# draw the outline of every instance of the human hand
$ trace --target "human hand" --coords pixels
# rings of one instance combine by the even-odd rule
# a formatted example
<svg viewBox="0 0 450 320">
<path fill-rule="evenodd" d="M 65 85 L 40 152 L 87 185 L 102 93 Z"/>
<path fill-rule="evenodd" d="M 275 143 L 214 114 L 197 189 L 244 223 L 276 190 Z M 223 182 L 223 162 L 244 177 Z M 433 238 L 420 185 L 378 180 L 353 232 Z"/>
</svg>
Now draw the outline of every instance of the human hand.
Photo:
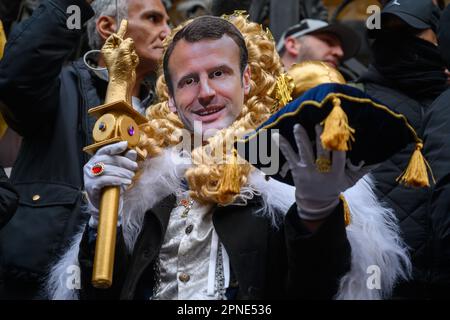
<svg viewBox="0 0 450 320">
<path fill-rule="evenodd" d="M 93 209 L 91 215 L 97 215 L 98 219 L 98 211 L 101 193 L 102 189 L 109 186 L 119 186 L 123 190 L 130 185 L 138 167 L 136 162 L 137 154 L 135 150 L 129 150 L 126 152 L 128 143 L 125 140 L 114 144 L 107 145 L 99 149 L 92 158 L 88 161 L 84 167 L 84 179 L 85 189 L 90 203 L 94 210 Z M 101 174 L 96 175 L 93 170 L 93 166 L 103 166 L 103 170 Z M 125 152 L 122 156 L 121 154 Z"/>
<path fill-rule="evenodd" d="M 323 129 L 320 125 L 316 125 L 316 139 L 317 157 L 314 156 L 312 145 L 307 133 L 301 124 L 294 125 L 294 137 L 299 152 L 295 152 L 288 141 L 276 132 L 273 136 L 274 141 L 279 147 L 286 159 L 290 168 L 296 190 L 295 194 L 298 211 L 301 218 L 307 220 L 319 220 L 324 218 L 333 212 L 339 201 L 339 195 L 344 191 L 352 186 L 373 167 L 364 167 L 362 162 L 357 167 L 346 159 L 346 153 L 342 151 L 330 151 L 323 149 L 320 139 L 320 136 Z M 322 165 L 322 171 L 318 170 L 319 159 L 327 165 Z"/>
</svg>

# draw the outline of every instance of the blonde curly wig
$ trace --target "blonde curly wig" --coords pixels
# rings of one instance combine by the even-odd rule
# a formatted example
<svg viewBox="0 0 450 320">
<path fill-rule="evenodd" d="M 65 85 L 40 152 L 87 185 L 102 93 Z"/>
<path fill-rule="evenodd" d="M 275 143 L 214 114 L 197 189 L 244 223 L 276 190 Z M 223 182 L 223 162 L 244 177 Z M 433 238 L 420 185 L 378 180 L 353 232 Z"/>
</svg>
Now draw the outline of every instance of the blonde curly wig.
<svg viewBox="0 0 450 320">
<path fill-rule="evenodd" d="M 215 203 L 225 205 L 233 202 L 240 191 L 224 190 L 221 186 L 231 163 L 236 162 L 236 155 L 232 152 L 234 139 L 254 129 L 268 118 L 277 109 L 279 104 L 276 95 L 277 78 L 283 75 L 283 70 L 278 53 L 275 48 L 275 43 L 269 31 L 264 31 L 259 24 L 248 21 L 246 16 L 241 12 L 237 12 L 233 15 L 221 17 L 235 25 L 244 37 L 248 52 L 248 63 L 251 71 L 250 92 L 247 96 L 240 114 L 231 126 L 220 131 L 208 140 L 207 144 L 192 150 L 192 161 L 194 166 L 187 170 L 186 175 L 190 190 L 191 197 L 203 203 Z M 146 150 L 150 157 L 158 155 L 163 149 L 180 143 L 180 131 L 183 127 L 183 123 L 177 115 L 169 110 L 168 103 L 168 89 L 161 71 L 157 82 L 157 92 L 160 102 L 148 108 L 147 115 L 149 122 L 142 127 L 144 135 L 141 139 L 140 148 Z M 252 166 L 240 158 L 239 164 L 235 168 L 233 179 L 241 187 L 245 185 Z M 189 20 L 174 29 L 170 36 L 165 39 L 165 49 L 172 40 L 176 33 L 193 20 Z"/>
</svg>

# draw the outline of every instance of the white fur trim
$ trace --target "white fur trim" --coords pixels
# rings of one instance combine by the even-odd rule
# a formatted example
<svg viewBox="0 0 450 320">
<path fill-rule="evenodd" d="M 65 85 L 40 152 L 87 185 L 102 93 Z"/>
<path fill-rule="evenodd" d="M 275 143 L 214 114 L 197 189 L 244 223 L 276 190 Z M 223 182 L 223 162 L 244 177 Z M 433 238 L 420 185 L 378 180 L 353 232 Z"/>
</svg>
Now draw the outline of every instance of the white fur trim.
<svg viewBox="0 0 450 320">
<path fill-rule="evenodd" d="M 284 216 L 292 205 L 295 203 L 295 187 L 278 181 L 272 178 L 266 181 L 266 177 L 260 170 L 255 170 L 249 175 L 248 186 L 242 188 L 241 193 L 241 197 L 247 194 L 247 198 L 251 198 L 255 195 L 261 196 L 263 203 L 261 210 L 255 213 L 270 219 L 274 227 L 278 227 L 283 221 Z M 284 214 L 280 215 L 280 213 Z"/>
<path fill-rule="evenodd" d="M 124 239 L 128 249 L 131 253 L 135 242 L 141 230 L 145 212 L 152 208 L 155 204 L 163 198 L 173 193 L 182 192 L 182 179 L 187 168 L 192 165 L 189 155 L 180 155 L 175 148 L 165 149 L 160 156 L 145 161 L 142 169 L 143 173 L 138 181 L 133 187 L 124 193 L 124 207 L 122 220 Z M 283 220 L 279 215 L 280 212 L 286 213 L 295 200 L 295 188 L 291 186 L 277 181 L 273 179 L 266 180 L 263 173 L 255 169 L 249 177 L 248 186 L 242 188 L 241 193 L 233 204 L 238 205 L 246 205 L 247 201 L 251 199 L 256 195 L 260 195 L 263 200 L 263 209 L 258 213 L 271 219 L 273 225 L 276 226 Z"/>
<path fill-rule="evenodd" d="M 69 248 L 53 267 L 52 267 L 46 282 L 45 292 L 48 299 L 53 300 L 79 300 L 79 286 L 81 283 L 81 273 L 78 260 L 79 247 L 84 230 L 84 226 L 74 237 Z"/>
<path fill-rule="evenodd" d="M 347 236 L 351 245 L 351 270 L 340 280 L 340 287 L 335 299 L 380 299 L 389 297 L 396 282 L 401 279 L 409 279 L 411 272 L 411 264 L 406 246 L 400 236 L 399 227 L 393 210 L 380 203 L 372 190 L 373 186 L 372 180 L 366 175 L 354 186 L 346 191 L 344 195 L 351 213 L 351 223 L 347 228 Z M 371 276 L 377 276 L 371 268 L 378 268 L 380 277 L 380 288 L 369 289 L 367 283 Z"/>
<path fill-rule="evenodd" d="M 353 187 L 347 190 L 344 194 L 350 209 L 352 218 L 351 224 L 347 228 L 347 234 L 351 247 L 351 270 L 340 280 L 340 287 L 335 299 L 381 299 L 389 296 L 397 280 L 409 278 L 411 266 L 406 247 L 399 236 L 399 230 L 395 216 L 392 210 L 380 204 L 372 190 L 372 181 L 366 176 Z M 167 149 L 160 156 L 145 161 L 143 165 L 143 172 L 138 182 L 130 189 L 124 192 L 123 231 L 125 242 L 131 253 L 141 229 L 145 212 L 150 209 L 159 201 L 170 194 L 182 191 L 181 181 L 185 171 L 191 164 L 189 157 L 181 156 L 173 149 Z M 273 225 L 278 226 L 283 217 L 280 213 L 286 213 L 295 201 L 295 188 L 291 186 L 272 179 L 266 180 L 264 175 L 255 169 L 249 177 L 248 186 L 244 187 L 235 204 L 244 205 L 257 194 L 263 198 L 263 210 L 257 213 L 271 219 Z M 78 254 L 82 231 L 75 236 L 70 248 L 52 269 L 47 285 L 48 296 L 52 299 L 78 299 L 78 291 L 67 289 L 66 283 L 68 266 L 78 266 Z M 369 276 L 366 269 L 372 265 L 378 266 L 381 272 L 381 289 L 368 289 L 366 283 Z"/>
<path fill-rule="evenodd" d="M 180 155 L 174 147 L 163 151 L 160 156 L 146 160 L 143 164 L 141 176 L 135 185 L 124 193 L 124 207 L 122 220 L 124 240 L 128 250 L 132 252 L 136 240 L 141 230 L 145 213 L 164 198 L 173 193 L 182 192 L 182 179 L 187 168 L 191 165 L 191 161 L 190 157 L 184 155 Z"/>
</svg>

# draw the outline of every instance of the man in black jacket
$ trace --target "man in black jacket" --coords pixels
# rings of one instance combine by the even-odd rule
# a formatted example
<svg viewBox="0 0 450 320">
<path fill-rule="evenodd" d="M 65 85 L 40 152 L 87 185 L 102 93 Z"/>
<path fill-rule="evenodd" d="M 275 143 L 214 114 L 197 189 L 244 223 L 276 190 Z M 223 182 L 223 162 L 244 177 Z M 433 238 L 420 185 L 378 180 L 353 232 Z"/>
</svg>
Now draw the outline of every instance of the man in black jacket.
<svg viewBox="0 0 450 320">
<path fill-rule="evenodd" d="M 405 0 L 398 3 L 390 0 L 382 11 L 381 30 L 372 30 L 375 41 L 372 47 L 374 60 L 367 73 L 359 79 L 368 94 L 390 107 L 394 111 L 405 115 L 418 134 L 423 137 L 424 123 L 424 116 L 433 101 L 447 88 L 445 66 L 438 49 L 436 34 L 438 28 L 440 11 L 432 0 L 421 1 Z M 395 210 L 405 242 L 410 247 L 413 266 L 413 281 L 398 287 L 397 297 L 414 297 L 428 277 L 430 225 L 428 221 L 427 204 L 431 192 L 430 188 L 413 189 L 396 184 L 396 179 L 405 168 L 414 149 L 412 145 L 395 155 L 372 172 L 376 185 L 376 192 L 379 197 Z"/>
<path fill-rule="evenodd" d="M 425 116 L 424 131 L 424 138 L 426 142 L 425 154 L 432 168 L 437 182 L 433 189 L 432 196 L 428 204 L 429 237 L 427 243 L 427 252 L 426 279 L 421 284 L 422 289 L 421 296 L 427 298 L 447 298 L 450 291 L 450 199 L 450 146 L 448 138 L 450 134 L 450 89 L 446 89 L 433 103 Z M 448 31 L 450 27 L 450 6 L 446 7 L 441 16 L 438 38 L 441 54 L 448 68 L 450 68 L 450 35 Z"/>
<path fill-rule="evenodd" d="M 435 100 L 425 115 L 424 128 L 425 126 L 424 138 L 426 141 L 425 153 L 428 160 L 432 166 L 435 179 L 439 180 L 449 173 L 450 149 L 448 138 L 448 122 L 450 119 L 449 105 L 450 97 L 450 89 L 447 89 Z M 450 68 L 450 33 L 448 32 L 450 25 L 450 7 L 448 6 L 443 12 L 441 17 L 438 35 L 439 49 L 448 69 Z"/>
<path fill-rule="evenodd" d="M 11 176 L 11 180 L 20 195 L 19 207 L 14 217 L 0 233 L 0 261 L 3 271 L 0 277 L 0 299 L 30 299 L 36 297 L 42 276 L 46 273 L 51 261 L 56 258 L 86 218 L 80 213 L 83 183 L 82 168 L 89 156 L 82 151 L 83 147 L 92 143 L 91 131 L 96 120 L 88 115 L 87 110 L 104 102 L 108 78 L 95 74 L 81 59 L 62 67 L 66 59 L 79 42 L 82 29 L 68 28 L 69 6 L 76 5 L 79 9 L 81 25 L 96 14 L 90 5 L 91 0 L 50 0 L 42 3 L 30 18 L 19 25 L 11 32 L 4 56 L 0 63 L 0 98 L 7 109 L 2 111 L 11 127 L 23 136 L 22 147 Z M 169 31 L 167 23 L 168 17 L 162 2 L 158 0 L 134 1 L 118 1 L 118 9 L 113 2 L 100 0 L 93 3 L 94 8 L 99 8 L 91 25 L 90 37 L 98 47 L 117 27 L 116 16 L 129 19 L 129 35 L 135 38 L 141 62 L 136 71 L 137 77 L 141 81 L 151 72 L 156 70 L 157 60 L 162 56 L 162 41 Z M 143 99 L 149 94 L 138 84 L 133 92 L 136 97 Z M 102 60 L 97 63 L 102 67 Z"/>
</svg>

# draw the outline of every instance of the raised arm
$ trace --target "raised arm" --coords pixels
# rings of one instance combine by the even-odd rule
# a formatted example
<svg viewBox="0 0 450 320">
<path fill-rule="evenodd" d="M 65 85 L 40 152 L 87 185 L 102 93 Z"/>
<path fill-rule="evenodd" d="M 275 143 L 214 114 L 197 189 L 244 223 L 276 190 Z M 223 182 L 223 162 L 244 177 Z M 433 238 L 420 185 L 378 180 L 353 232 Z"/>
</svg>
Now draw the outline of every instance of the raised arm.
<svg viewBox="0 0 450 320">
<path fill-rule="evenodd" d="M 94 14 L 90 4 L 91 0 L 48 0 L 43 2 L 30 18 L 15 27 L 10 35 L 5 49 L 4 56 L 0 61 L 0 97 L 3 107 L 3 111 L 11 126 L 22 135 L 31 134 L 43 125 L 47 126 L 52 119 L 60 104 L 59 97 L 60 82 L 59 77 L 63 64 L 78 42 L 82 33 L 81 26 Z M 68 18 L 73 19 L 79 18 L 80 28 L 68 29 Z M 74 16 L 79 12 L 79 17 Z"/>
</svg>

